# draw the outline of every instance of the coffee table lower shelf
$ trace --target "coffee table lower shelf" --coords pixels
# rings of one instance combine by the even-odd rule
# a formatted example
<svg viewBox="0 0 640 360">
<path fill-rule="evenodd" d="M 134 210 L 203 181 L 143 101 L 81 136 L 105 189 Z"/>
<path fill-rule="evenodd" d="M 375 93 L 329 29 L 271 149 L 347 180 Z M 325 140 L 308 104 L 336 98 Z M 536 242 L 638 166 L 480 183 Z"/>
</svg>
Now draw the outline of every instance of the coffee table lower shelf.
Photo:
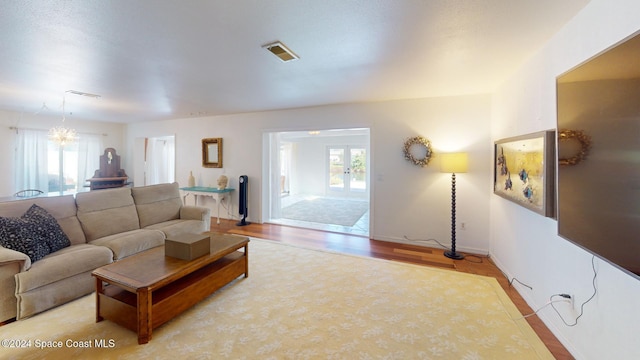
<svg viewBox="0 0 640 360">
<path fill-rule="evenodd" d="M 151 338 L 152 330 L 167 322 L 243 274 L 247 277 L 247 257 L 245 253 L 237 251 L 216 261 L 162 287 L 151 291 L 126 289 L 119 284 L 110 284 L 103 286 L 103 279 L 96 277 L 97 291 L 96 318 L 98 322 L 105 318 L 138 333 L 138 344 L 147 343 Z"/>
</svg>

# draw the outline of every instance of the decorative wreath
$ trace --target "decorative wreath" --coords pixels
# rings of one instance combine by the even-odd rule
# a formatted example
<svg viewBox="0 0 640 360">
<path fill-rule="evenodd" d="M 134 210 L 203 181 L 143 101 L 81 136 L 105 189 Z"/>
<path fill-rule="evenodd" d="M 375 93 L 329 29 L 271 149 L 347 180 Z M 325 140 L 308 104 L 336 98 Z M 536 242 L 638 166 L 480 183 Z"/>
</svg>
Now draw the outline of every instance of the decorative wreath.
<svg viewBox="0 0 640 360">
<path fill-rule="evenodd" d="M 575 139 L 580 143 L 581 147 L 580 151 L 572 157 L 568 158 L 559 158 L 559 165 L 576 165 L 587 157 L 589 150 L 591 146 L 591 137 L 580 130 L 565 130 L 567 129 L 559 131 L 558 138 L 559 141 Z"/>
<path fill-rule="evenodd" d="M 404 142 L 404 146 L 403 150 L 405 159 L 412 162 L 415 166 L 416 165 L 423 167 L 428 164 L 432 156 L 432 150 L 431 146 L 430 141 L 420 136 L 409 138 Z M 411 150 L 415 146 L 423 147 L 426 150 L 424 158 L 415 158 Z"/>
</svg>

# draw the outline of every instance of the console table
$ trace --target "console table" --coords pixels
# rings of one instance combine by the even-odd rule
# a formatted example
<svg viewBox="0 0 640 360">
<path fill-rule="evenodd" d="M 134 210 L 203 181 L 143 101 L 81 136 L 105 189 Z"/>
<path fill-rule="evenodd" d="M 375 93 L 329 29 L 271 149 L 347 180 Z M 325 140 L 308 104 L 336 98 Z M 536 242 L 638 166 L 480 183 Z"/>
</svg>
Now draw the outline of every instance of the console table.
<svg viewBox="0 0 640 360">
<path fill-rule="evenodd" d="M 228 205 L 231 206 L 231 193 L 236 189 L 230 188 L 220 189 L 209 187 L 183 187 L 179 189 L 183 192 L 183 201 L 186 205 L 186 197 L 191 193 L 194 197 L 195 205 L 198 206 L 198 196 L 207 196 L 212 198 L 216 201 L 217 207 L 217 224 L 220 224 L 219 209 L 221 201 L 226 200 Z"/>
</svg>

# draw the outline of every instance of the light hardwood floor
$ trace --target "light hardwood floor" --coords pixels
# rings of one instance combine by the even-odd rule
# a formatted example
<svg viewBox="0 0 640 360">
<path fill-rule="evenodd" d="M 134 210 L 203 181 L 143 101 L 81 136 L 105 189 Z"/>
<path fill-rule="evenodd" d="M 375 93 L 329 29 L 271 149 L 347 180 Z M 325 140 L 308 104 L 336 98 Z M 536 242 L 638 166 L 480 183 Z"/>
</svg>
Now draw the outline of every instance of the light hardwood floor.
<svg viewBox="0 0 640 360">
<path fill-rule="evenodd" d="M 442 249 L 430 248 L 414 245 L 409 245 L 373 240 L 365 237 L 270 224 L 250 224 L 246 226 L 236 226 L 236 221 L 226 220 L 221 219 L 221 224 L 217 224 L 212 220 L 211 231 L 243 235 L 311 248 L 326 249 L 346 253 L 430 266 L 435 266 L 452 270 L 496 278 L 505 291 L 523 315 L 532 313 L 533 311 L 514 288 L 510 286 L 509 281 L 488 257 L 468 256 L 463 260 L 452 260 L 444 257 Z M 575 359 L 536 315 L 527 318 L 528 322 L 554 356 L 558 359 Z"/>
</svg>

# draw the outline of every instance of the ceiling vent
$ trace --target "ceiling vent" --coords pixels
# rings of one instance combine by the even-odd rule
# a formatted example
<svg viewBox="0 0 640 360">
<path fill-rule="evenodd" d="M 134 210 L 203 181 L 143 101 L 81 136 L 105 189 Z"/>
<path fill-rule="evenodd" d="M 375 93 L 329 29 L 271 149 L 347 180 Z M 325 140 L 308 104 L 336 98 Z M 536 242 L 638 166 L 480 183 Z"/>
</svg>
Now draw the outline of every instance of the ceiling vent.
<svg viewBox="0 0 640 360">
<path fill-rule="evenodd" d="M 286 62 L 299 59 L 299 57 L 289 49 L 285 45 L 280 42 L 275 42 L 262 46 L 266 49 L 278 57 L 281 61 Z"/>
</svg>

